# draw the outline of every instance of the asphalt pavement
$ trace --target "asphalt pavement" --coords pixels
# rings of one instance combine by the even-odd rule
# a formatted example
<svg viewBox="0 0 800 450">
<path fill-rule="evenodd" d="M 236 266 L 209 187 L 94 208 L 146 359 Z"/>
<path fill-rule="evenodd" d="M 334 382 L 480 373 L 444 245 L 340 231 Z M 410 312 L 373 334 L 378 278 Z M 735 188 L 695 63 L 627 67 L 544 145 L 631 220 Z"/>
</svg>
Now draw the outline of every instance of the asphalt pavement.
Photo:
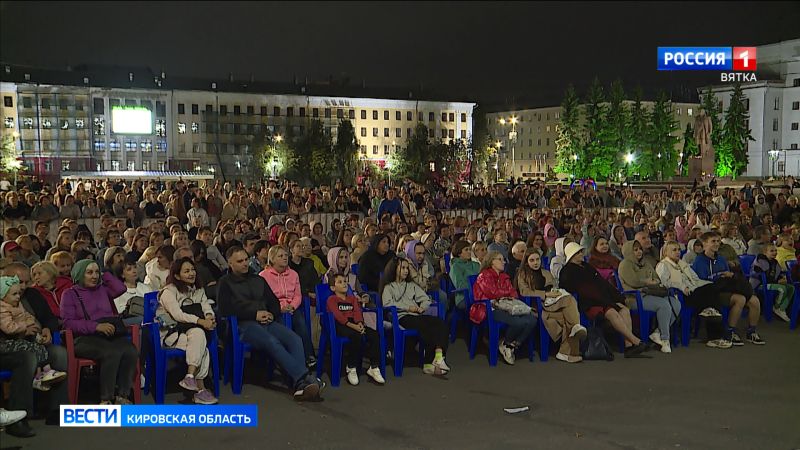
<svg viewBox="0 0 800 450">
<path fill-rule="evenodd" d="M 221 403 L 259 404 L 259 427 L 254 429 L 202 429 L 198 428 L 144 429 L 62 428 L 47 426 L 40 419 L 30 422 L 39 435 L 30 439 L 17 439 L 0 431 L 1 449 L 101 450 L 150 449 L 397 448 L 465 449 L 480 448 L 562 449 L 757 449 L 762 450 L 800 449 L 800 329 L 790 331 L 786 323 L 773 322 L 759 328 L 768 345 L 759 347 L 746 343 L 744 347 L 723 350 L 707 348 L 697 340 L 687 348 L 675 348 L 669 356 L 653 350 L 651 359 L 623 359 L 620 353 L 614 362 L 563 363 L 552 358 L 545 363 L 520 358 L 514 366 L 489 367 L 485 352 L 470 362 L 464 340 L 460 337 L 449 350 L 447 361 L 453 372 L 445 379 L 436 379 L 409 365 L 401 379 L 388 374 L 386 386 L 371 385 L 363 375 L 359 386 L 349 386 L 344 378 L 339 388 L 326 387 L 323 402 L 296 404 L 277 379 L 272 386 L 262 382 L 264 372 L 249 362 L 242 396 L 231 395 L 230 386 L 222 386 Z M 167 404 L 186 401 L 177 385 L 180 369 L 171 374 Z M 527 412 L 508 414 L 503 408 L 529 407 Z"/>
</svg>

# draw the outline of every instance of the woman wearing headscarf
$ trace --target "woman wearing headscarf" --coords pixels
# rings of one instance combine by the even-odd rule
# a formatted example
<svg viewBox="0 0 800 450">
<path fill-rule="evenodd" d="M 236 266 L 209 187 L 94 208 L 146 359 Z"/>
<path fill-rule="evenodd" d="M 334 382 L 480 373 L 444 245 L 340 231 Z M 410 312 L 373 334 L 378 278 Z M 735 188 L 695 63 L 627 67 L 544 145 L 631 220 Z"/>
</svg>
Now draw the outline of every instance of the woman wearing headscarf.
<svg viewBox="0 0 800 450">
<path fill-rule="evenodd" d="M 622 259 L 622 253 L 621 249 L 624 244 L 628 239 L 627 239 L 624 227 L 619 224 L 617 224 L 612 227 L 610 237 L 608 240 L 609 247 L 609 251 L 620 260 Z"/>
<path fill-rule="evenodd" d="M 610 251 L 609 241 L 603 237 L 600 237 L 595 239 L 592 245 L 588 262 L 602 275 L 604 279 L 609 279 L 610 275 L 619 268 L 620 260 L 617 256 L 613 255 Z"/>
<path fill-rule="evenodd" d="M 543 231 L 545 245 L 549 248 L 553 248 L 557 239 L 558 239 L 559 235 L 557 228 L 551 223 L 547 223 L 544 227 L 544 233 Z"/>
<path fill-rule="evenodd" d="M 380 276 L 389 261 L 395 256 L 394 252 L 390 250 L 390 241 L 387 235 L 383 234 L 377 234 L 373 238 L 367 251 L 363 254 L 359 260 L 359 271 L 358 276 L 359 282 L 366 285 L 368 290 L 378 292 L 380 281 Z"/>
<path fill-rule="evenodd" d="M 346 280 L 348 285 L 358 297 L 363 309 L 370 301 L 370 296 L 363 292 L 355 274 L 351 272 L 351 261 L 349 251 L 343 247 L 334 247 L 329 250 L 327 256 L 327 261 L 329 265 L 329 269 L 323 276 L 322 282 L 329 284 L 335 275 L 342 275 Z M 376 329 L 376 317 L 374 312 L 365 311 L 361 312 L 365 323 L 369 328 Z"/>
<path fill-rule="evenodd" d="M 560 272 L 563 267 L 567 262 L 566 257 L 564 251 L 565 245 L 570 242 L 567 238 L 558 238 L 554 244 L 555 252 L 555 256 L 552 257 L 550 261 L 550 271 L 555 279 L 556 286 L 558 286 L 560 274 Z"/>
<path fill-rule="evenodd" d="M 107 270 L 101 277 L 99 266 L 94 260 L 80 260 L 72 267 L 71 276 L 75 285 L 64 292 L 61 300 L 60 311 L 66 329 L 72 330 L 75 336 L 75 355 L 80 358 L 94 359 L 100 366 L 100 404 L 131 404 L 128 399 L 138 364 L 138 352 L 128 337 L 116 329 L 115 325 L 105 320 L 117 316 L 113 300 L 126 291 L 125 285 Z"/>
</svg>

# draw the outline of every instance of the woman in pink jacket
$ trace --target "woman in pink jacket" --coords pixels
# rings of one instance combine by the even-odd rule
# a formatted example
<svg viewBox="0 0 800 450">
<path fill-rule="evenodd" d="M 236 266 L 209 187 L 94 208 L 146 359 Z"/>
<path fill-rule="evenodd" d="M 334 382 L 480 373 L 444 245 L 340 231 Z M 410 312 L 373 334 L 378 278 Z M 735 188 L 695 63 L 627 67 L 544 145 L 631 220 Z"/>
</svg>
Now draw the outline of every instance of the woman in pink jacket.
<svg viewBox="0 0 800 450">
<path fill-rule="evenodd" d="M 71 273 L 75 285 L 65 291 L 61 299 L 60 310 L 65 329 L 72 330 L 75 336 L 75 355 L 80 358 L 88 358 L 97 361 L 100 366 L 100 404 L 130 404 L 128 397 L 131 391 L 138 362 L 138 353 L 128 336 L 120 334 L 113 324 L 100 320 L 116 316 L 113 299 L 126 292 L 126 286 L 109 272 L 101 274 L 98 264 L 92 260 L 79 260 L 73 267 Z"/>
<path fill-rule="evenodd" d="M 258 274 L 264 278 L 272 291 L 279 300 L 282 312 L 292 314 L 292 329 L 302 338 L 307 366 L 312 369 L 316 364 L 313 345 L 308 330 L 302 306 L 302 291 L 298 273 L 289 267 L 289 258 L 287 250 L 281 246 L 272 246 L 268 254 L 268 267 Z"/>
</svg>

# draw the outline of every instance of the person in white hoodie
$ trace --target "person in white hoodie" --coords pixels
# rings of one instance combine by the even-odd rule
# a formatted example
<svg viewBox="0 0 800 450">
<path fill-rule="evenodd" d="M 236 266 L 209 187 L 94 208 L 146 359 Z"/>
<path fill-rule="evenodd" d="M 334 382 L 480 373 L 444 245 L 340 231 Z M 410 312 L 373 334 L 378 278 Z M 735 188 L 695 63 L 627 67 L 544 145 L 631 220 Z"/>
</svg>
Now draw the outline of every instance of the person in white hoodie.
<svg viewBox="0 0 800 450">
<path fill-rule="evenodd" d="M 169 269 L 173 259 L 175 248 L 170 245 L 163 245 L 157 250 L 156 257 L 149 261 L 145 266 L 146 276 L 144 282 L 150 286 L 151 290 L 159 290 L 167 284 L 167 278 L 169 274 Z"/>
<path fill-rule="evenodd" d="M 707 346 L 714 348 L 731 348 L 732 342 L 722 338 L 723 331 L 719 309 L 722 304 L 718 287 L 710 281 L 702 280 L 686 262 L 680 259 L 680 248 L 678 242 L 670 241 L 664 244 L 661 254 L 662 260 L 656 265 L 656 272 L 663 286 L 680 290 L 684 296 L 684 307 L 690 307 L 700 311 L 699 315 L 706 318 L 706 325 L 708 337 Z"/>
</svg>

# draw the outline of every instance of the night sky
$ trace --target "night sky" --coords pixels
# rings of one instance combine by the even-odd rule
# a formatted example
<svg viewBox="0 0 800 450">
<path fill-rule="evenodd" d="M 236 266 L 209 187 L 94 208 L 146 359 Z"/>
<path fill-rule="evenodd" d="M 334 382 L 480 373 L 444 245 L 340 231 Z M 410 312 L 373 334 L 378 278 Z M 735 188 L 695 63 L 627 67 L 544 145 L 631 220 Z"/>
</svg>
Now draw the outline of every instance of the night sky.
<svg viewBox="0 0 800 450">
<path fill-rule="evenodd" d="M 204 78 L 226 78 L 231 71 L 238 77 L 269 81 L 291 81 L 293 77 L 323 80 L 347 76 L 355 84 L 420 88 L 457 100 L 472 100 L 490 108 L 506 104 L 516 106 L 541 106 L 558 103 L 568 82 L 583 90 L 596 75 L 606 84 L 620 76 L 628 88 L 640 83 L 648 94 L 663 87 L 675 96 L 692 91 L 694 87 L 720 80 L 717 73 L 660 73 L 656 71 L 656 47 L 669 45 L 720 46 L 753 46 L 800 37 L 800 2 L 574 3 L 485 3 L 475 2 L 453 3 L 334 3 L 144 2 L 140 3 L 2 2 L 0 6 L 0 58 L 3 62 L 58 68 L 84 63 L 150 67 L 171 74 Z"/>
</svg>

